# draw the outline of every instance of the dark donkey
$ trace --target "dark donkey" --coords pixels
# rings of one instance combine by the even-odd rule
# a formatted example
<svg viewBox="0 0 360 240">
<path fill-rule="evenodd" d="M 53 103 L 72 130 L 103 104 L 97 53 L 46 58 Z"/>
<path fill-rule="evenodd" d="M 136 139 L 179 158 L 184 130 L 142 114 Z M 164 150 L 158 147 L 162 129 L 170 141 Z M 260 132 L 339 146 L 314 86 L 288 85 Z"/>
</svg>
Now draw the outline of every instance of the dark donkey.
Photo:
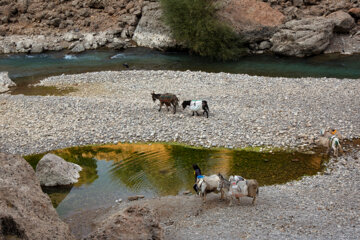
<svg viewBox="0 0 360 240">
<path fill-rule="evenodd" d="M 206 116 L 208 119 L 209 113 L 209 108 L 207 102 L 208 101 L 202 100 L 185 100 L 187 101 L 183 101 L 182 104 L 183 109 L 187 108 L 186 107 L 186 106 L 190 106 L 190 110 L 192 110 L 192 117 L 196 111 L 197 116 L 199 116 L 199 113 L 197 112 L 201 107 L 203 110 L 203 116 L 206 112 Z"/>
<path fill-rule="evenodd" d="M 176 112 L 176 106 L 180 105 L 179 104 L 179 99 L 175 96 L 177 95 L 169 93 L 161 94 L 155 94 L 155 92 L 152 92 L 151 94 L 152 96 L 152 100 L 155 102 L 157 98 L 160 102 L 160 106 L 159 111 L 160 113 L 163 104 L 165 104 L 168 111 L 168 107 L 172 105 L 174 109 L 174 115 Z"/>
</svg>

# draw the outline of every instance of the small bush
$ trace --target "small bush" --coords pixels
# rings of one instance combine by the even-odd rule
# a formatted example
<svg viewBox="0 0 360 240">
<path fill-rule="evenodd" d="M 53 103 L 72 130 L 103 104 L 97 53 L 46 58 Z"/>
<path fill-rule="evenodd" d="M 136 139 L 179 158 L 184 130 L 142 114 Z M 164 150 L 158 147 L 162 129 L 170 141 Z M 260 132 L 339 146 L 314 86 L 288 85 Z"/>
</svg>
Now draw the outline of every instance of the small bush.
<svg viewBox="0 0 360 240">
<path fill-rule="evenodd" d="M 245 54 L 245 48 L 240 36 L 233 32 L 230 27 L 218 21 L 215 16 L 215 9 L 211 0 L 160 0 L 163 12 L 165 23 L 169 25 L 176 40 L 182 43 L 193 52 L 202 56 L 206 56 L 218 60 L 234 60 Z"/>
</svg>

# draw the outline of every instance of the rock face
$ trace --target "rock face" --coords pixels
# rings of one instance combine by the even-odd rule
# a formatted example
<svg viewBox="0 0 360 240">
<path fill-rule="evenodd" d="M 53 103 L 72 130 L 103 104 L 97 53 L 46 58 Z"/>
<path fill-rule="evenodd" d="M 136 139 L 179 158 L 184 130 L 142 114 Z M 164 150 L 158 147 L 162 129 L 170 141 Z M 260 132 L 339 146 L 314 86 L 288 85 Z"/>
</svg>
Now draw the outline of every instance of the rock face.
<svg viewBox="0 0 360 240">
<path fill-rule="evenodd" d="M 355 18 L 356 20 L 360 19 L 360 8 L 352 8 L 349 10 L 349 14 Z"/>
<path fill-rule="evenodd" d="M 31 166 L 22 158 L 18 156 L 0 153 L 0 216 L 0 239 L 32 239 L 36 240 L 41 239 L 74 239 L 69 230 L 69 228 L 65 223 L 61 221 L 52 205 L 48 196 L 42 192 L 40 185 Z"/>
<path fill-rule="evenodd" d="M 0 53 L 39 53 L 45 51 L 56 51 L 69 49 L 73 52 L 79 52 L 91 49 L 96 49 L 101 47 L 118 48 L 125 48 L 136 45 L 130 42 L 135 30 L 137 24 L 141 16 L 141 10 L 143 6 L 143 0 L 120 0 L 122 1 L 112 0 L 105 1 L 91 0 L 53 1 L 50 3 L 44 0 L 32 1 L 25 1 L 21 0 L 17 1 L 3 0 L 0 5 Z M 88 38 L 87 34 L 91 34 L 94 38 Z M 77 35 L 73 38 L 69 35 Z"/>
<path fill-rule="evenodd" d="M 161 9 L 158 1 L 152 0 L 84 0 L 54 1 L 50 2 L 43 0 L 34 1 L 22 0 L 15 1 L 3 0 L 0 5 L 0 53 L 40 53 L 44 51 L 51 51 L 68 50 L 77 53 L 91 49 L 105 48 L 118 49 L 124 49 L 130 47 L 141 46 L 164 50 L 183 47 L 178 43 L 172 38 L 168 27 L 161 21 Z M 327 16 L 335 25 L 334 32 L 342 34 L 352 32 L 353 27 L 360 24 L 360 2 L 355 0 L 261 0 L 216 0 L 217 16 L 220 20 L 230 25 L 236 32 L 241 33 L 252 52 L 259 53 L 270 50 L 271 44 L 260 44 L 268 41 L 276 32 L 283 31 L 281 24 L 289 21 L 310 19 Z M 314 39 L 325 33 L 320 28 Z M 320 52 L 318 46 L 314 46 L 313 54 Z M 295 51 L 293 56 L 303 56 Z M 275 53 L 278 53 L 278 47 L 274 47 Z M 292 55 L 289 50 L 285 55 Z M 313 41 L 306 41 L 310 44 Z"/>
<path fill-rule="evenodd" d="M 311 18 L 300 20 L 295 20 L 288 22 L 271 38 L 272 45 L 271 51 L 278 54 L 290 56 L 295 56 L 300 57 L 309 56 L 322 53 L 329 45 L 333 34 L 334 23 L 330 20 L 322 17 L 316 18 Z"/>
<path fill-rule="evenodd" d="M 330 44 L 324 52 L 325 53 L 337 53 L 348 54 L 359 53 L 360 51 L 360 28 L 359 30 L 354 32 L 354 33 L 349 35 L 345 34 L 334 34 Z"/>
<path fill-rule="evenodd" d="M 174 48 L 177 44 L 175 40 L 171 37 L 171 33 L 170 28 L 163 23 L 161 19 L 162 15 L 162 11 L 158 2 L 153 2 L 143 7 L 143 14 L 137 26 L 132 39 L 140 46 L 158 49 L 164 50 L 170 48 Z"/>
<path fill-rule="evenodd" d="M 347 33 L 355 26 L 355 22 L 353 18 L 347 13 L 343 11 L 339 11 L 332 13 L 326 17 L 333 21 L 335 25 L 334 30 L 334 32 L 341 33 Z"/>
<path fill-rule="evenodd" d="M 156 239 L 158 240 L 163 239 L 163 231 L 159 224 L 159 220 L 157 215 L 147 207 L 143 207 L 133 206 L 126 209 L 121 213 L 115 214 L 107 218 L 102 222 L 100 224 L 97 230 L 85 238 L 85 240 L 94 239 L 117 239 L 121 240 L 132 239 L 136 240 L 149 239 Z"/>
<path fill-rule="evenodd" d="M 270 5 L 256 0 L 244 0 L 240 1 L 234 0 L 229 0 L 227 1 L 218 1 L 220 6 L 218 12 L 217 10 L 217 15 L 219 19 L 226 22 L 237 32 L 245 35 L 246 40 L 249 42 L 258 42 L 269 39 L 272 35 L 278 26 L 285 22 L 285 16 L 279 11 L 270 7 Z"/>
<path fill-rule="evenodd" d="M 77 182 L 79 177 L 80 177 L 79 172 L 83 169 L 78 165 L 73 163 L 67 162 L 63 159 L 53 154 L 46 154 L 38 163 L 36 167 L 36 175 L 39 180 L 41 185 L 46 186 L 69 185 Z"/>
<path fill-rule="evenodd" d="M 9 90 L 9 87 L 16 86 L 16 85 L 8 76 L 8 72 L 0 72 L 0 93 L 1 93 L 5 92 Z"/>
</svg>

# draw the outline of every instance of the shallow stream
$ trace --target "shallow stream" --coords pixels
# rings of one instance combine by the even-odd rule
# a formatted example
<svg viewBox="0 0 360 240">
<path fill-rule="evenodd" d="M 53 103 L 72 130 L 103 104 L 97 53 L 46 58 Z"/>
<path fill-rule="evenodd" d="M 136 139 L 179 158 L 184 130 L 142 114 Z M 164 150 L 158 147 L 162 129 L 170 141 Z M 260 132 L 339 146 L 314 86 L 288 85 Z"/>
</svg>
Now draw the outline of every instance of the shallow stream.
<svg viewBox="0 0 360 240">
<path fill-rule="evenodd" d="M 19 86 L 11 92 L 17 94 L 39 95 L 56 94 L 62 94 L 51 88 L 46 88 L 42 87 L 32 88 L 27 87 L 28 84 L 35 83 L 46 77 L 55 75 L 81 73 L 95 71 L 115 70 L 116 71 L 140 69 L 147 70 L 178 70 L 182 71 L 189 70 L 194 71 L 217 72 L 238 73 L 261 76 L 284 77 L 324 77 L 347 78 L 360 78 L 360 55 L 322 55 L 306 58 L 280 57 L 273 55 L 260 55 L 246 56 L 235 62 L 216 62 L 200 57 L 177 52 L 169 52 L 165 53 L 144 48 L 131 48 L 123 51 L 105 50 L 88 51 L 78 54 L 63 52 L 32 54 L 0 55 L 0 72 L 3 71 L 9 72 L 10 78 Z M 125 62 L 130 68 L 124 67 Z"/>
<path fill-rule="evenodd" d="M 199 165 L 204 175 L 221 173 L 226 176 L 235 175 L 240 175 L 248 179 L 253 178 L 257 180 L 261 186 L 279 184 L 298 179 L 305 175 L 313 175 L 323 169 L 323 164 L 328 158 L 322 154 L 312 153 L 293 153 L 268 150 L 253 149 L 245 150 L 215 149 L 197 148 L 183 145 L 154 143 L 132 144 L 121 143 L 114 145 L 103 145 L 76 147 L 53 151 L 52 152 L 68 161 L 76 163 L 83 167 L 79 181 L 75 186 L 43 188 L 49 195 L 60 216 L 64 218 L 76 212 L 111 206 L 119 199 L 127 200 L 127 197 L 140 194 L 147 198 L 152 197 L 180 194 L 185 191 L 193 191 L 194 177 L 192 166 L 195 163 Z M 35 167 L 39 159 L 45 154 L 40 154 L 25 157 Z"/>
</svg>

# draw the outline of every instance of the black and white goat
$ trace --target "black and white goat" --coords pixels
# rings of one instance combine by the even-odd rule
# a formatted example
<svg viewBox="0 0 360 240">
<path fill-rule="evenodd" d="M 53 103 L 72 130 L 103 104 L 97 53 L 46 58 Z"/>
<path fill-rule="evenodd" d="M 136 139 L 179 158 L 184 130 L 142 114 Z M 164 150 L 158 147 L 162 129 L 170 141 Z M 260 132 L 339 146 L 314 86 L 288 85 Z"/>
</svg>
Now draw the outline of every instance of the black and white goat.
<svg viewBox="0 0 360 240">
<path fill-rule="evenodd" d="M 188 105 L 192 112 L 192 116 L 194 116 L 195 111 L 198 117 L 199 115 L 198 111 L 201 109 L 203 110 L 203 116 L 206 112 L 206 116 L 208 119 L 209 113 L 209 108 L 207 102 L 208 101 L 202 100 L 185 100 L 187 101 L 183 101 L 182 104 L 183 109 L 185 109 Z"/>
<path fill-rule="evenodd" d="M 335 157 L 338 157 L 339 153 L 339 150 L 342 154 L 344 152 L 340 143 L 340 140 L 343 139 L 342 136 L 337 130 L 333 129 L 329 129 L 325 130 L 323 128 L 320 132 L 321 134 L 317 140 L 316 143 L 319 145 L 327 148 L 327 152 L 329 155 L 332 149 Z"/>
</svg>

